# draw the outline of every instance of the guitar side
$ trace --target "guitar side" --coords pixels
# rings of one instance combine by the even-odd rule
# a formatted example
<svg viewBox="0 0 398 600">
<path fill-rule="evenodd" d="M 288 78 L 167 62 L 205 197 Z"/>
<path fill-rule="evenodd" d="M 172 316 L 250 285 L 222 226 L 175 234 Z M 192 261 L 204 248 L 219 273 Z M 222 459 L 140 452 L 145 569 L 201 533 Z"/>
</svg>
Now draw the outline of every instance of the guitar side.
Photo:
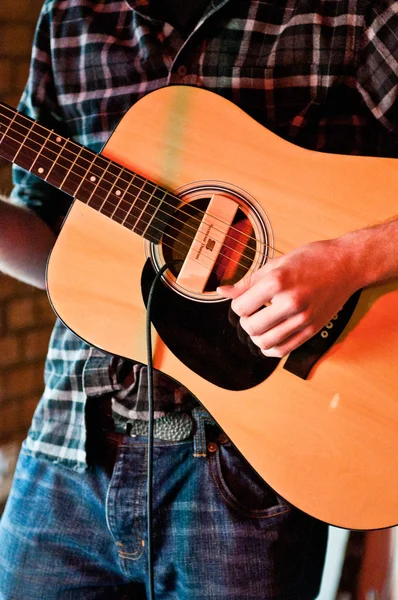
<svg viewBox="0 0 398 600">
<path fill-rule="evenodd" d="M 238 392 L 223 389 L 201 378 L 174 356 L 154 331 L 155 366 L 187 387 L 205 406 L 252 465 L 276 491 L 299 508 L 332 524 L 354 529 L 372 529 L 398 523 L 398 480 L 392 460 L 398 449 L 398 385 L 395 375 L 398 347 L 397 284 L 365 290 L 347 329 L 305 381 L 283 369 L 282 362 L 268 379 L 248 390 Z M 337 156 L 305 151 L 274 136 L 222 98 L 195 88 L 177 87 L 160 90 L 143 98 L 126 114 L 104 149 L 103 154 L 172 191 L 196 181 L 229 182 L 253 195 L 270 218 L 277 248 L 285 253 L 302 244 L 331 237 L 387 219 L 394 213 L 394 201 L 398 192 L 398 172 L 393 160 Z M 74 332 L 101 349 L 146 363 L 145 327 L 146 311 L 141 288 L 141 274 L 147 259 L 141 238 L 76 199 L 49 260 L 48 275 L 49 296 L 57 313 Z"/>
</svg>

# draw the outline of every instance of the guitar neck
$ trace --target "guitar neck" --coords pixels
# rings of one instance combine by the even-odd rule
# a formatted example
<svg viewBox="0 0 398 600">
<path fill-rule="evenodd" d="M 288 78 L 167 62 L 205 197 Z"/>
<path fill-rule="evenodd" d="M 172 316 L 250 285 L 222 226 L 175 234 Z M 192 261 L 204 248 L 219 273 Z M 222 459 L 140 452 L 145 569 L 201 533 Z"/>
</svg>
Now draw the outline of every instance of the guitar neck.
<svg viewBox="0 0 398 600">
<path fill-rule="evenodd" d="M 59 189 L 72 196 L 152 242 L 158 243 L 165 227 L 178 203 L 179 199 L 150 181 L 77 143 L 50 130 L 5 104 L 0 103 L 0 156 L 30 172 Z"/>
</svg>

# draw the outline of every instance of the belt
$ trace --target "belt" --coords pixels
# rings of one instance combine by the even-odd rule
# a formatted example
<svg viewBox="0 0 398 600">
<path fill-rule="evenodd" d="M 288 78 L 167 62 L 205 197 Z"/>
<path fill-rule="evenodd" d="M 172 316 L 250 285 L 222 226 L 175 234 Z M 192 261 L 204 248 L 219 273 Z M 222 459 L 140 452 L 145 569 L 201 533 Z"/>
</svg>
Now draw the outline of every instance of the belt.
<svg viewBox="0 0 398 600">
<path fill-rule="evenodd" d="M 163 417 L 154 419 L 153 432 L 155 439 L 167 441 L 182 441 L 191 438 L 193 433 L 193 421 L 190 415 L 183 413 L 172 413 Z M 148 436 L 148 420 L 128 420 L 116 414 L 113 414 L 114 426 L 114 431 L 133 437 L 138 436 Z"/>
</svg>

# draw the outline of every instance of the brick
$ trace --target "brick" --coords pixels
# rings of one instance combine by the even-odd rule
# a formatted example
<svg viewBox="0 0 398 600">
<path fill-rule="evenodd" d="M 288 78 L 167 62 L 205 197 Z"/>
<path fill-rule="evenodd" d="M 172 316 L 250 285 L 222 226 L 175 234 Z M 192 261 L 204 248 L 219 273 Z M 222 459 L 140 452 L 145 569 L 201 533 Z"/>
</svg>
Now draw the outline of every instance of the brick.
<svg viewBox="0 0 398 600">
<path fill-rule="evenodd" d="M 40 398 L 40 395 L 35 395 L 21 401 L 18 399 L 13 399 L 0 407 L 0 442 L 4 443 L 4 441 L 14 441 L 19 444 L 21 444 L 26 435 L 31 423 L 34 412 Z"/>
<path fill-rule="evenodd" d="M 6 376 L 4 372 L 0 371 L 0 422 L 1 420 L 1 406 L 3 402 L 7 400 L 6 393 L 5 384 Z"/>
<path fill-rule="evenodd" d="M 43 366 L 40 364 L 37 365 L 23 366 L 14 368 L 8 372 L 4 373 L 4 390 L 5 398 L 9 400 L 14 398 L 18 398 L 18 402 L 22 398 L 36 393 L 40 393 L 44 387 L 43 378 Z"/>
<path fill-rule="evenodd" d="M 10 22 L 12 23 L 2 23 L 0 26 L 0 37 L 1 43 L 0 52 L 2 56 L 25 57 L 29 57 L 31 54 L 32 43 L 34 30 L 30 25 L 16 23 Z"/>
<path fill-rule="evenodd" d="M 32 23 L 36 22 L 39 16 L 41 9 L 43 5 L 43 0 L 30 0 L 29 5 L 29 11 L 27 11 L 30 15 L 26 15 Z M 21 0 L 19 1 L 23 2 L 26 7 L 26 0 Z"/>
<path fill-rule="evenodd" d="M 1 99 L 1 101 L 7 104 L 12 107 L 16 108 L 18 105 L 21 95 L 22 89 L 21 92 L 17 92 L 3 95 Z M 0 34 L 1 36 L 1 31 Z"/>
<path fill-rule="evenodd" d="M 28 430 L 30 426 L 34 412 L 40 399 L 40 394 L 36 394 L 27 398 L 22 401 L 18 411 L 19 415 L 19 427 L 23 430 Z"/>
<path fill-rule="evenodd" d="M 33 326 L 36 322 L 35 313 L 35 303 L 33 298 L 22 298 L 11 301 L 7 308 L 7 325 L 10 330 L 19 330 Z"/>
<path fill-rule="evenodd" d="M 29 60 L 22 60 L 16 67 L 16 72 L 15 77 L 13 81 L 13 87 L 16 91 L 21 92 L 24 88 L 29 74 L 30 62 Z"/>
<path fill-rule="evenodd" d="M 37 293 L 35 300 L 36 306 L 36 314 L 38 322 L 42 324 L 49 324 L 53 325 L 56 319 L 56 316 L 52 308 L 47 295 L 46 291 L 41 291 Z"/>
<path fill-rule="evenodd" d="M 9 402 L 5 404 L 0 407 L 0 439 L 9 439 L 18 428 L 17 402 Z"/>
<path fill-rule="evenodd" d="M 2 336 L 6 335 L 7 329 L 6 324 L 5 311 L 3 306 L 0 302 L 0 336 Z M 1 281 L 0 284 L 1 286 Z"/>
<path fill-rule="evenodd" d="M 20 362 L 21 354 L 20 341 L 18 337 L 8 336 L 0 338 L 0 368 L 9 366 Z"/>
<path fill-rule="evenodd" d="M 26 437 L 26 435 L 27 431 L 17 431 L 13 430 L 10 434 L 4 441 L 7 443 L 17 443 L 20 447 Z"/>
<path fill-rule="evenodd" d="M 0 194 L 7 196 L 10 194 L 12 188 L 11 171 L 11 165 L 6 165 L 0 166 Z"/>
<path fill-rule="evenodd" d="M 7 21 L 19 20 L 24 17 L 29 8 L 28 2 L 25 0 L 2 0 L 0 6 L 0 20 Z"/>
<path fill-rule="evenodd" d="M 14 475 L 17 458 L 20 448 L 20 444 L 13 442 L 14 443 L 2 444 L 0 446 L 0 502 L 5 502 L 11 488 L 13 475 Z"/>
<path fill-rule="evenodd" d="M 10 165 L 10 162 L 5 159 L 4 160 L 1 156 L 0 159 L 0 168 L 2 168 L 6 167 Z"/>
<path fill-rule="evenodd" d="M 11 73 L 12 69 L 11 64 L 11 60 L 7 59 L 0 59 L 0 94 L 9 93 L 11 86 Z"/>
<path fill-rule="evenodd" d="M 36 331 L 29 331 L 25 336 L 23 342 L 23 358 L 27 361 L 42 359 L 46 357 L 50 335 L 51 335 L 52 328 L 47 326 Z"/>
<path fill-rule="evenodd" d="M 4 300 L 16 295 L 18 292 L 19 288 L 17 280 L 9 276 L 0 273 L 0 301 L 4 301 Z"/>
</svg>

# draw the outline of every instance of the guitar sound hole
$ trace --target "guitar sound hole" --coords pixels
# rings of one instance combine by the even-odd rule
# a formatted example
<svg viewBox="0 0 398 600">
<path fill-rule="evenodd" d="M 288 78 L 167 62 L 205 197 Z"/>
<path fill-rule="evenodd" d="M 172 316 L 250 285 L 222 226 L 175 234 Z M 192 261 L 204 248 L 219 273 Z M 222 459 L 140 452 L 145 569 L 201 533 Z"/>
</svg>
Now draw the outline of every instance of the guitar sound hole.
<svg viewBox="0 0 398 600">
<path fill-rule="evenodd" d="M 236 213 L 207 281 L 204 292 L 214 292 L 219 285 L 232 284 L 241 279 L 250 269 L 256 256 L 256 241 L 251 221 L 240 207 Z M 210 202 L 210 198 L 199 198 L 185 204 L 179 208 L 165 230 L 162 241 L 162 250 L 165 262 L 176 260 L 182 261 L 173 265 L 170 269 L 173 275 L 177 278 L 183 263 L 192 245 L 205 212 Z"/>
</svg>

